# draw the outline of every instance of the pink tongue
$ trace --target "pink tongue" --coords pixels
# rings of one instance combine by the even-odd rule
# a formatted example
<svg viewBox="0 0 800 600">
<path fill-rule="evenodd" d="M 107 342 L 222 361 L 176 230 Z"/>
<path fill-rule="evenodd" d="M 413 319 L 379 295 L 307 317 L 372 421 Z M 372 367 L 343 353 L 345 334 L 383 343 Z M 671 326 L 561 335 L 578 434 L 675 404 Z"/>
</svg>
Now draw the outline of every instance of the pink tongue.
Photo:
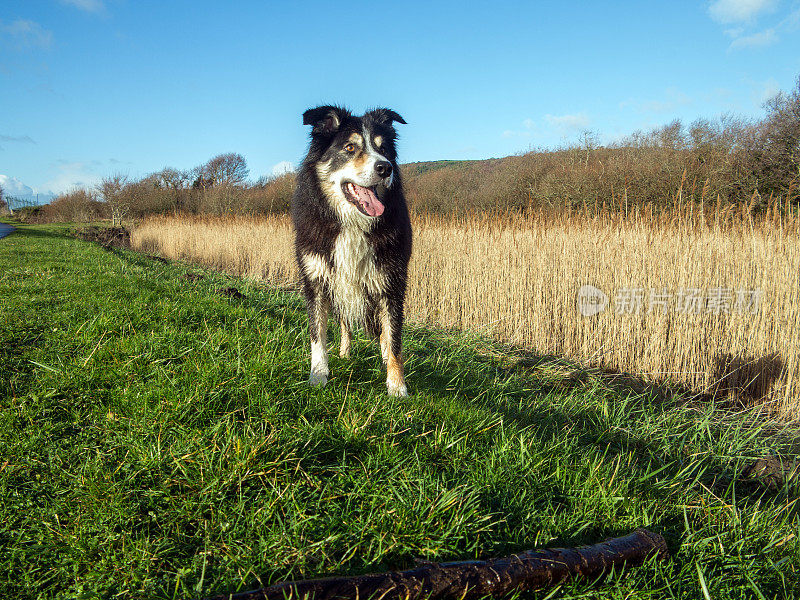
<svg viewBox="0 0 800 600">
<path fill-rule="evenodd" d="M 367 214 L 373 217 L 379 216 L 384 212 L 384 207 L 377 197 L 375 193 L 372 189 L 360 186 L 350 182 L 350 189 L 356 196 L 360 204 Z"/>
</svg>

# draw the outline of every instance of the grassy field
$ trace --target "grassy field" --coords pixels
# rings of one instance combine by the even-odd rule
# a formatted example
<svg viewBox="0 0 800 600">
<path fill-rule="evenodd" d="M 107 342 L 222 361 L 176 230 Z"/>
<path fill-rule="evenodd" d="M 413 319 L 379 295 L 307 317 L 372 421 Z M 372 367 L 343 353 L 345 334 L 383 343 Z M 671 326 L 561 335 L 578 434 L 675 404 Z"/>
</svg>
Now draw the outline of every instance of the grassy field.
<svg viewBox="0 0 800 600">
<path fill-rule="evenodd" d="M 488 557 L 534 547 L 588 543 L 644 526 L 666 536 L 672 553 L 670 561 L 611 576 L 601 584 L 571 582 L 538 598 L 767 598 L 800 596 L 797 487 L 790 484 L 773 491 L 740 478 L 740 469 L 755 457 L 776 452 L 797 454 L 797 433 L 752 410 L 734 414 L 720 406 L 687 402 L 643 385 L 622 385 L 553 357 L 525 352 L 475 335 L 411 326 L 406 338 L 408 398 L 390 398 L 385 393 L 377 346 L 357 337 L 350 362 L 333 355 L 331 381 L 324 390 L 306 388 L 308 361 L 304 311 L 296 294 L 177 263 L 166 264 L 129 251 L 111 251 L 69 237 L 65 227 L 23 226 L 0 245 L 0 598 L 188 598 L 255 587 L 281 579 L 409 567 L 415 557 L 432 560 Z M 246 297 L 237 299 L 218 294 L 217 289 L 236 285 Z M 187 271 L 204 275 L 194 282 L 184 278 Z"/>
<path fill-rule="evenodd" d="M 771 213 L 753 215 L 744 207 L 736 211 L 689 205 L 659 215 L 646 207 L 626 215 L 621 211 L 534 213 L 528 216 L 478 215 L 463 219 L 417 216 L 414 220 L 414 250 L 410 267 L 406 312 L 408 319 L 418 324 L 480 332 L 495 339 L 618 372 L 646 375 L 653 382 L 671 382 L 701 393 L 767 403 L 788 417 L 800 417 L 800 217 L 782 213 L 776 205 Z M 296 282 L 293 236 L 288 217 L 250 218 L 163 218 L 148 219 L 131 232 L 134 248 L 168 257 L 192 261 L 230 273 L 276 283 Z M 578 291 L 587 283 L 604 292 L 609 300 L 606 310 L 589 318 L 578 314 Z"/>
</svg>

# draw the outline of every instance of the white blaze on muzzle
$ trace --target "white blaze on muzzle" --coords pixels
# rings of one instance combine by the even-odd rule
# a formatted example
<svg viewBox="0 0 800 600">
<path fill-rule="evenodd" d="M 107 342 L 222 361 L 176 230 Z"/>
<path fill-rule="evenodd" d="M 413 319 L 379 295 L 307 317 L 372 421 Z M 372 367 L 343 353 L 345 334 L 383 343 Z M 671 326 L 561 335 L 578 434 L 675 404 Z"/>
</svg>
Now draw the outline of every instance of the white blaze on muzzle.
<svg viewBox="0 0 800 600">
<path fill-rule="evenodd" d="M 370 169 L 373 175 L 377 175 L 375 169 L 376 163 L 383 161 L 391 163 L 386 157 L 377 152 L 377 150 L 373 147 L 370 133 L 367 129 L 363 129 L 363 137 L 365 145 L 365 150 L 370 159 L 368 169 Z M 379 183 L 381 183 L 387 188 L 391 187 L 394 177 L 394 168 L 388 178 L 379 178 Z"/>
</svg>

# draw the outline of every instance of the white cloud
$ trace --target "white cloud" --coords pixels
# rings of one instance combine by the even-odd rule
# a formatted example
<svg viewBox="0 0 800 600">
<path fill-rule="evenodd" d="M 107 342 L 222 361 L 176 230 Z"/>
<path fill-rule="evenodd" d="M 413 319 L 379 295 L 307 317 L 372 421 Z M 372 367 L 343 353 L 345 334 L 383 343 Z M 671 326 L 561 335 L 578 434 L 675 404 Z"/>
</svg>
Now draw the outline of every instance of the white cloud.
<svg viewBox="0 0 800 600">
<path fill-rule="evenodd" d="M 761 47 L 771 45 L 775 43 L 779 40 L 778 36 L 774 28 L 769 29 L 746 36 L 738 37 L 731 42 L 729 49 L 735 49 L 749 47 Z"/>
<path fill-rule="evenodd" d="M 272 176 L 279 176 L 288 173 L 295 171 L 294 164 L 289 161 L 282 161 L 272 166 Z"/>
<path fill-rule="evenodd" d="M 523 129 L 509 130 L 503 131 L 502 136 L 505 138 L 526 138 L 547 136 L 552 134 L 552 130 L 555 129 L 562 135 L 567 135 L 577 130 L 584 129 L 590 125 L 590 119 L 584 112 L 571 114 L 559 115 L 546 114 L 542 119 L 547 125 L 546 129 L 533 119 L 527 118 L 522 121 Z"/>
<path fill-rule="evenodd" d="M 18 50 L 35 47 L 47 49 L 51 46 L 53 37 L 51 32 L 34 21 L 18 19 L 7 24 L 0 21 L 0 39 L 4 39 Z"/>
<path fill-rule="evenodd" d="M 734 25 L 724 30 L 724 34 L 733 39 L 728 48 L 729 51 L 738 49 L 764 47 L 778 43 L 782 35 L 795 31 L 800 23 L 800 7 L 788 12 L 782 11 L 783 17 L 769 27 L 758 31 L 753 31 L 753 25 L 761 14 L 765 12 L 774 12 L 778 4 L 777 0 L 720 0 L 709 5 L 709 14 L 717 22 Z"/>
<path fill-rule="evenodd" d="M 755 19 L 759 14 L 772 9 L 776 5 L 776 0 L 716 0 L 709 5 L 708 12 L 712 19 L 722 24 L 742 22 L 749 22 Z"/>
<path fill-rule="evenodd" d="M 98 13 L 104 11 L 105 7 L 102 0 L 61 0 L 62 4 L 69 5 L 88 12 Z"/>
<path fill-rule="evenodd" d="M 665 97 L 661 99 L 647 100 L 630 99 L 624 101 L 619 104 L 619 108 L 631 107 L 638 112 L 645 113 L 663 113 L 673 111 L 678 107 L 692 103 L 691 98 L 676 88 L 670 87 L 665 90 Z"/>
<path fill-rule="evenodd" d="M 45 187 L 51 190 L 57 194 L 63 193 L 78 187 L 91 187 L 95 185 L 100 181 L 101 177 L 94 171 L 93 167 L 98 165 L 97 160 L 91 163 L 76 161 L 73 162 L 62 160 L 57 163 L 57 172 L 56 176 L 46 183 Z"/>
<path fill-rule="evenodd" d="M 6 175 L 0 174 L 0 185 L 3 189 L 4 195 L 15 196 L 29 196 L 34 194 L 34 190 L 15 177 L 11 177 Z"/>
<path fill-rule="evenodd" d="M 774 78 L 770 78 L 758 85 L 759 89 L 758 88 L 754 95 L 758 104 L 762 104 L 776 96 L 781 90 L 780 84 Z"/>
<path fill-rule="evenodd" d="M 523 129 L 521 130 L 504 130 L 502 136 L 505 138 L 512 138 L 517 137 L 528 138 L 538 133 L 538 128 L 536 123 L 532 118 L 527 118 L 522 121 Z"/>
<path fill-rule="evenodd" d="M 584 128 L 588 126 L 591 121 L 585 113 L 577 113 L 575 114 L 567 114 L 559 116 L 548 114 L 545 115 L 544 120 L 551 126 L 563 130 L 571 130 Z"/>
</svg>

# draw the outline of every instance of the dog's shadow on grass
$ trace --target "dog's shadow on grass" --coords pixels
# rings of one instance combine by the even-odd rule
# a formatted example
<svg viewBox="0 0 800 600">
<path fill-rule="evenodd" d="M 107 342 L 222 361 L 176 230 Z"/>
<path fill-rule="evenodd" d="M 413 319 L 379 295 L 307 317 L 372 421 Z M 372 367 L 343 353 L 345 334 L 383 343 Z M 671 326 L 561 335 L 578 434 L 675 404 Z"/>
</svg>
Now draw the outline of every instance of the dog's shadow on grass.
<svg viewBox="0 0 800 600">
<path fill-rule="evenodd" d="M 432 400 L 448 398 L 455 392 L 467 402 L 474 397 L 485 408 L 502 416 L 503 421 L 531 431 L 545 444 L 567 435 L 573 436 L 585 451 L 599 455 L 607 465 L 632 454 L 636 457 L 631 467 L 637 490 L 642 496 L 658 499 L 665 495 L 664 481 L 681 480 L 700 494 L 715 494 L 742 507 L 763 501 L 764 496 L 774 494 L 761 485 L 741 481 L 741 461 L 705 453 L 701 459 L 693 458 L 691 449 L 666 444 L 644 426 L 637 427 L 637 418 L 674 411 L 686 411 L 687 427 L 692 414 L 701 418 L 707 407 L 702 404 L 710 400 L 683 387 L 653 382 L 627 374 L 587 368 L 561 357 L 542 354 L 468 335 L 415 327 L 406 335 L 408 378 L 410 391 Z M 684 521 L 675 511 L 666 511 L 651 524 L 653 529 L 665 535 L 672 551 L 678 547 L 684 531 Z M 574 545 L 630 532 L 608 524 L 598 523 L 587 528 L 576 537 L 559 538 L 555 544 Z M 631 422 L 616 427 L 603 412 L 603 405 L 622 401 L 631 414 Z M 707 421 L 707 435 L 721 441 L 729 432 L 732 423 L 721 417 Z M 532 399 L 569 395 L 597 400 L 569 404 L 567 409 L 555 402 L 546 407 Z M 798 452 L 798 442 L 787 437 L 779 442 L 789 452 Z M 552 489 L 554 495 L 563 494 L 567 505 L 572 494 L 568 491 Z M 498 387 L 499 394 L 485 394 L 488 386 Z M 523 548 L 511 546 L 506 551 L 517 551 Z M 724 405 L 718 411 L 725 413 Z"/>
</svg>

